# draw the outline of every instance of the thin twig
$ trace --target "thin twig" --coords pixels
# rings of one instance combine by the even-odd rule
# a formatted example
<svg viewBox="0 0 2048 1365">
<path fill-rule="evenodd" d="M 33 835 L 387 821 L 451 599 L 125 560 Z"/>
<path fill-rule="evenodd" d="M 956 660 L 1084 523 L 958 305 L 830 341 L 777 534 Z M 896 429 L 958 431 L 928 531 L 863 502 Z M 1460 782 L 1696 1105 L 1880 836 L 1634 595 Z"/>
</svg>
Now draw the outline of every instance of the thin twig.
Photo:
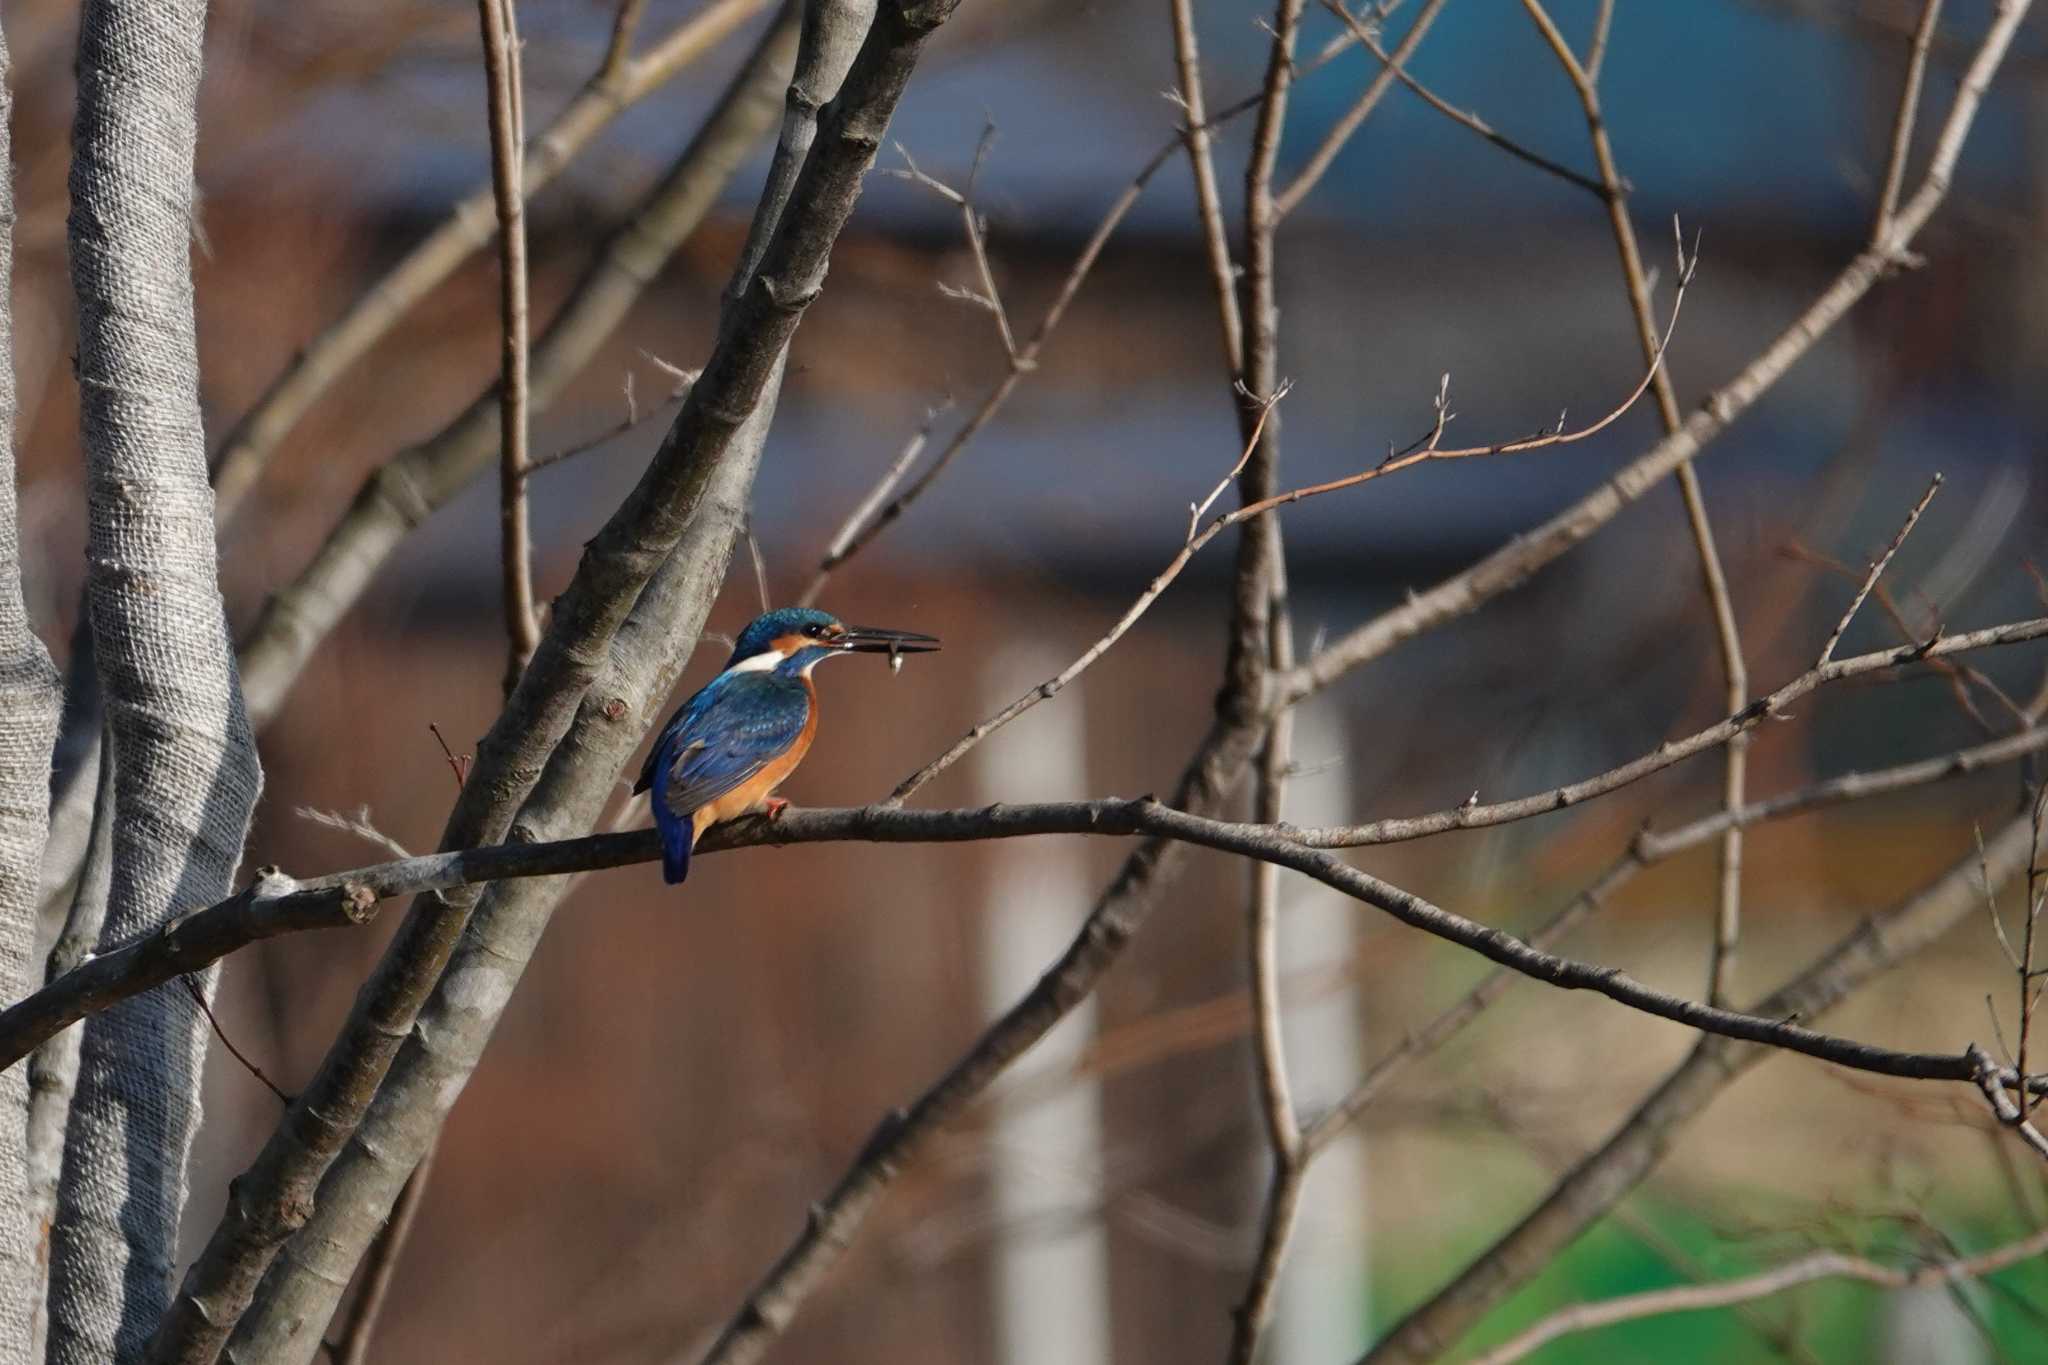
<svg viewBox="0 0 2048 1365">
<path fill-rule="evenodd" d="M 1459 619 L 1521 584 L 1592 536 L 1707 446 L 1756 403 L 1898 264 L 1916 237 L 1946 201 L 1956 167 L 1987 92 L 2029 7 L 2030 0 L 2003 0 L 1963 74 L 1920 185 L 1900 207 L 1883 242 L 1859 252 L 1813 300 L 1732 379 L 1702 402 L 1677 433 L 1663 438 L 1562 511 L 1511 540 L 1476 563 L 1370 619 L 1314 653 L 1277 685 L 1270 702 L 1277 706 L 1299 701 L 1415 636 Z"/>
<path fill-rule="evenodd" d="M 1596 63 L 1590 58 L 1582 65 L 1540 0 L 1527 0 L 1524 5 L 1579 97 L 1641 350 L 1646 362 L 1661 351 L 1648 276 L 1626 200 L 1626 183 L 1616 160 L 1598 93 Z M 1689 460 L 1678 465 L 1676 477 L 1699 567 L 1722 667 L 1724 711 L 1737 714 L 1748 702 L 1748 670 L 1733 602 L 1697 471 Z M 1743 841 L 1741 827 L 1729 825 L 1722 838 L 1708 980 L 1708 998 L 1722 1004 L 1729 998 L 1740 941 Z M 1735 735 L 1725 750 L 1722 799 L 1725 810 L 1738 809 L 1745 801 L 1748 737 Z M 1667 436 L 1676 435 L 1684 424 L 1668 364 L 1652 375 L 1658 413 Z M 1612 7 L 1603 7 L 1596 24 L 1592 50 L 1603 55 L 1612 20 Z M 1674 218 L 1676 265 L 1681 279 L 1687 270 L 1683 241 Z"/>
<path fill-rule="evenodd" d="M 2041 705 L 2024 705 L 2015 700 L 1996 681 L 1973 666 L 1955 661 L 1942 661 L 1931 666 L 1944 677 L 1962 715 L 1985 736 L 1998 736 L 2001 732 L 1976 704 L 1971 688 L 1979 689 L 1996 701 L 2020 728 L 2030 728 L 2039 723 L 2043 711 L 2048 711 L 2048 691 L 2036 699 Z M 1940 632 L 1940 614 L 1929 604 L 1924 625 L 1914 625 L 1884 581 L 1877 582 L 1870 595 L 1887 616 L 1901 640 L 1922 640 Z M 1868 569 L 1858 569 L 1795 541 L 1780 547 L 1782 555 L 1820 568 L 1858 586 Z"/>
<path fill-rule="evenodd" d="M 1996 1065 L 1981 1047 L 1973 1043 L 1966 1048 L 1964 1056 L 1973 1067 L 1973 1079 L 1999 1122 L 2014 1133 L 2044 1159 L 2048 1159 L 2048 1136 L 2044 1136 L 2027 1117 L 2025 1111 L 2011 1099 L 2007 1088 L 2033 1089 L 2024 1078 L 2015 1077 Z"/>
<path fill-rule="evenodd" d="M 1600 0 L 1592 37 L 1590 41 L 1584 67 L 1588 80 L 1596 85 L 1606 56 L 1615 8 L 1615 0 Z"/>
<path fill-rule="evenodd" d="M 743 526 L 743 536 L 749 555 L 761 610 L 765 613 L 773 609 L 767 569 L 764 557 L 754 530 L 753 518 L 750 511 Z"/>
<path fill-rule="evenodd" d="M 1321 0 L 1326 8 L 1350 28 L 1359 43 L 1364 46 L 1408 89 L 1432 108 L 1511 155 L 1604 200 L 1616 192 L 1595 179 L 1541 154 L 1503 135 L 1478 115 L 1451 105 L 1408 73 L 1397 54 L 1388 53 L 1369 29 L 1353 14 L 1342 0 Z"/>
<path fill-rule="evenodd" d="M 1547 949 L 1611 902 L 1616 893 L 1642 870 L 1714 840 L 1731 825 L 1742 828 L 1916 788 L 1981 771 L 2048 748 L 2048 735 L 2036 730 L 1926 760 L 1868 772 L 1845 774 L 1731 810 L 1725 809 L 1668 831 L 1644 830 L 1632 840 L 1626 852 L 1549 919 L 1525 936 L 1532 946 Z M 1311 1156 L 1330 1144 L 1402 1069 L 1437 1050 L 1464 1029 L 1500 995 L 1524 978 L 1504 967 L 1488 974 L 1460 999 L 1405 1036 L 1376 1060 L 1348 1094 L 1310 1124 L 1303 1143 Z"/>
<path fill-rule="evenodd" d="M 939 284 L 940 292 L 948 297 L 971 303 L 991 313 L 995 319 L 1005 352 L 1014 367 L 1019 353 L 1008 315 L 995 282 L 985 243 L 986 224 L 975 208 L 969 195 L 922 171 L 902 143 L 894 144 L 905 163 L 904 170 L 884 169 L 881 174 L 909 180 L 931 190 L 955 206 L 961 214 L 964 232 L 980 283 L 980 291 Z M 974 163 L 977 172 L 993 132 L 993 124 L 985 125 Z"/>
<path fill-rule="evenodd" d="M 1010 356 L 1007 368 L 974 411 L 948 439 L 931 462 L 899 495 L 889 496 L 904 473 L 893 465 L 833 538 L 813 578 L 799 600 L 806 605 L 818 600 L 830 575 L 879 536 L 914 504 L 1002 409 L 1025 376 L 1035 371 L 1044 343 L 1062 319 L 1111 238 L 1154 177 L 1170 160 L 1179 140 L 1170 140 L 1160 147 L 1116 197 L 1084 245 L 1032 335 Z M 1243 113 L 1240 108 L 1211 122 Z M 913 441 L 921 451 L 923 440 Z"/>
<path fill-rule="evenodd" d="M 608 81 L 616 78 L 625 68 L 647 0 L 620 0 L 614 15 L 605 53 L 596 74 L 597 81 Z"/>
<path fill-rule="evenodd" d="M 1427 0 L 1390 56 L 1382 58 L 1383 65 L 1351 107 L 1334 124 L 1294 178 L 1275 198 L 1273 207 L 1276 221 L 1287 218 L 1315 188 L 1360 126 L 1364 123 L 1396 80 L 1398 72 L 1410 61 L 1443 8 L 1447 0 Z M 1357 41 L 1357 33 L 1346 34 Z"/>
<path fill-rule="evenodd" d="M 469 770 L 474 760 L 473 755 L 466 754 L 457 756 L 451 748 L 439 728 L 437 723 L 430 721 L 428 727 L 441 749 L 455 780 L 458 791 L 465 785 Z"/>
<path fill-rule="evenodd" d="M 1184 138 L 1195 186 L 1197 210 L 1211 283 L 1217 298 L 1226 365 L 1233 376 L 1241 373 L 1243 365 L 1243 326 L 1236 293 L 1236 273 L 1223 220 L 1210 131 L 1206 126 L 1206 107 L 1191 0 L 1169 0 L 1175 53 L 1178 101 L 1186 116 Z"/>
<path fill-rule="evenodd" d="M 821 591 L 830 567 L 844 559 L 861 529 L 891 495 L 922 454 L 938 421 L 952 407 L 949 401 L 928 409 L 918 429 L 904 445 L 881 477 L 842 522 L 827 544 L 820 571 L 799 600 L 800 605 L 812 605 Z"/>
<path fill-rule="evenodd" d="M 1879 558 L 1870 565 L 1868 573 L 1840 620 L 1825 642 L 1815 666 L 1825 666 L 1864 603 L 1943 483 L 1943 476 L 1937 472 L 1933 477 L 1927 489 L 1909 513 L 1896 535 Z"/>
<path fill-rule="evenodd" d="M 671 372 L 676 384 L 661 405 L 642 411 L 636 401 L 631 371 L 627 374 L 624 389 L 626 413 L 616 424 L 600 433 L 538 458 L 530 459 L 524 469 L 528 478 L 536 472 L 587 454 L 666 415 L 668 407 L 685 399 L 697 376 L 694 371 Z"/>
<path fill-rule="evenodd" d="M 203 987 L 190 974 L 178 977 L 196 1007 L 204 1014 L 215 1037 L 238 1064 L 263 1085 L 282 1103 L 288 1106 L 292 1103 L 291 1097 L 281 1090 L 254 1061 L 241 1051 L 224 1030 L 206 997 Z"/>
<path fill-rule="evenodd" d="M 1886 239 L 1896 212 L 1910 150 L 1927 60 L 1942 9 L 1942 0 L 1925 0 L 1920 20 L 1908 43 L 1908 62 L 1902 93 L 1896 106 L 1888 160 L 1878 205 L 1873 221 L 1871 240 L 1874 245 Z"/>
<path fill-rule="evenodd" d="M 1458 449 L 1442 449 L 1440 441 L 1451 414 L 1442 389 L 1434 400 L 1436 418 L 1431 433 L 1405 452 L 1391 453 L 1376 466 L 1345 477 L 1272 495 L 1220 516 L 1190 537 L 1115 624 L 1060 674 L 1036 686 L 965 733 L 953 745 L 904 780 L 891 793 L 887 804 L 901 803 L 987 737 L 1039 703 L 1056 695 L 1119 641 L 1179 575 L 1190 560 L 1223 531 L 1300 500 L 1349 489 L 1430 461 L 1481 458 L 1521 453 L 1579 442 L 1599 432 L 1623 415 L 1642 396 L 1664 355 L 1661 345 L 1646 374 L 1621 404 L 1586 427 L 1568 432 L 1557 426 L 1537 434 L 1490 445 Z M 1257 447 L 1274 404 L 1288 391 L 1284 386 L 1251 404 L 1253 427 L 1237 464 L 1219 485 L 1219 492 L 1246 464 Z M 1670 319 L 1673 329 L 1696 262 L 1694 257 L 1680 277 Z M 1190 504 L 1198 521 L 1204 504 Z"/>
<path fill-rule="evenodd" d="M 1719 1283 L 1676 1286 L 1571 1306 L 1548 1315 L 1500 1345 L 1473 1357 L 1468 1365 L 1511 1365 L 1551 1342 L 1568 1335 L 1654 1316 L 1727 1307 L 1765 1298 L 1822 1279 L 1852 1279 L 1898 1290 L 1920 1286 L 1951 1285 L 1990 1274 L 2048 1252 L 2048 1229 L 1984 1253 L 1913 1267 L 1892 1267 L 1838 1251 L 1817 1252 L 1769 1270 Z"/>
<path fill-rule="evenodd" d="M 893 466 L 869 493 L 832 542 L 798 602 L 814 604 L 834 571 L 873 542 L 931 487 L 978 434 L 998 415 L 1025 376 L 1035 371 L 1043 345 L 1063 317 L 1110 240 L 1152 180 L 1191 134 L 1209 134 L 1261 106 L 1262 94 L 1242 97 L 1202 120 L 1195 120 L 1155 150 L 1118 194 L 1082 248 L 1037 328 L 1011 358 L 1009 367 L 959 429 L 951 435 L 929 465 L 899 496 L 888 497 L 904 474 Z M 1298 66 L 1300 75 L 1315 71 L 1356 44 L 1356 39 L 1346 31 L 1332 36 L 1315 58 Z"/>
<path fill-rule="evenodd" d="M 361 804 L 353 815 L 304 806 L 295 808 L 294 814 L 310 822 L 351 834 L 401 859 L 412 856 L 410 852 L 394 838 L 376 827 L 367 804 Z"/>
<path fill-rule="evenodd" d="M 503 688 L 508 696 L 539 641 L 532 576 L 532 552 L 525 482 L 527 460 L 529 331 L 527 244 L 524 213 L 522 105 L 520 47 L 516 30 L 516 0 L 478 0 L 488 99 L 492 176 L 500 232 L 502 351 L 500 393 L 500 517 L 503 607 L 507 623 L 508 659 Z"/>
<path fill-rule="evenodd" d="M 2023 942 L 2020 960 L 2016 965 L 2019 1022 L 2015 1066 L 2024 1069 L 2029 1057 L 2031 1028 L 2042 987 L 2036 981 L 2034 971 L 2036 931 L 2048 890 L 2048 871 L 2042 863 L 2042 843 L 2044 808 L 2048 808 L 2048 782 L 2039 786 L 2031 805 L 2032 841 L 2025 892 Z M 2020 1104 L 2023 1113 L 2033 1107 L 2030 1097 L 2022 1094 Z"/>
</svg>

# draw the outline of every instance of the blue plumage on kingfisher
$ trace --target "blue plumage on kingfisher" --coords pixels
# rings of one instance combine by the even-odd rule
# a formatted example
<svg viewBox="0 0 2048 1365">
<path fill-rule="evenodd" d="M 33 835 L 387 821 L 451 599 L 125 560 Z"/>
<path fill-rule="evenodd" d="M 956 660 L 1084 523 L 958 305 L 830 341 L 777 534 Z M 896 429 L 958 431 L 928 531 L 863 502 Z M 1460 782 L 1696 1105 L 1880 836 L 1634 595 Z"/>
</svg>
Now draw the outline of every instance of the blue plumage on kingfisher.
<svg viewBox="0 0 2048 1365">
<path fill-rule="evenodd" d="M 827 612 L 809 608 L 787 608 L 765 612 L 742 631 L 724 671 L 684 702 L 662 731 L 646 761 L 634 791 L 652 790 L 652 808 L 662 844 L 664 881 L 673 885 L 686 879 L 693 847 L 708 826 L 760 808 L 776 814 L 788 803 L 772 795 L 802 761 L 816 734 L 819 707 L 811 670 L 825 659 L 852 652 L 898 655 L 939 649 L 936 637 L 906 631 L 848 626 Z"/>
</svg>

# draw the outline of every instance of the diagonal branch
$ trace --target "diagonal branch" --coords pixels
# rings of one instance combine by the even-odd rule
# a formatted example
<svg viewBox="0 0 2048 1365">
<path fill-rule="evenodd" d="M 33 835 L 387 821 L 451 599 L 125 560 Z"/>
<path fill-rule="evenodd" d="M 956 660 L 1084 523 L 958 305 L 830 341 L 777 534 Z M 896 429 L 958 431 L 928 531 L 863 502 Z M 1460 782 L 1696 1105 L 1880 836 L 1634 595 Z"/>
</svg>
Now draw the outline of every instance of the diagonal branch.
<svg viewBox="0 0 2048 1365">
<path fill-rule="evenodd" d="M 1447 0 L 1427 0 L 1390 56 L 1381 55 L 1382 67 L 1343 116 L 1332 127 L 1292 181 L 1275 197 L 1274 208 L 1275 220 L 1287 218 L 1315 188 L 1352 137 L 1384 97 L 1420 45 L 1443 8 Z M 1357 39 L 1363 32 L 1344 35 Z"/>
<path fill-rule="evenodd" d="M 1530 1212 L 1432 1297 L 1393 1326 L 1363 1360 L 1420 1364 L 1438 1359 L 1494 1306 L 1644 1180 L 1682 1129 L 1737 1078 L 1773 1053 L 1718 1037 L 1703 1038 L 1599 1148 L 1581 1160 Z M 1935 881 L 1859 925 L 1751 1010 L 1763 1016 L 1814 1018 L 1934 942 L 1982 908 L 1980 864 L 1974 848 Z M 1997 881 L 2013 875 L 2025 865 L 2032 831 L 2025 816 L 2009 823 L 1988 845 L 1982 867 Z"/>
<path fill-rule="evenodd" d="M 694 520 L 705 490 L 772 371 L 803 308 L 786 309 L 762 292 L 713 357 L 727 367 L 700 380 L 640 486 L 588 547 L 575 579 L 559 601 L 541 645 L 497 723 L 479 746 L 477 761 L 444 833 L 443 847 L 462 847 L 503 837 L 517 807 L 572 718 L 614 632 L 645 584 Z M 355 1128 L 454 944 L 474 898 L 437 899 L 419 904 L 357 1001 L 349 1026 L 247 1173 L 234 1184 L 226 1216 L 186 1276 L 185 1284 L 153 1343 L 151 1360 L 210 1362 L 240 1321 L 278 1248 L 306 1218 L 320 1177 Z M 732 124 L 751 99 L 726 100 L 678 166 L 665 216 L 694 223 L 708 199 L 703 182 L 728 173 L 720 164 L 752 138 L 735 139 Z M 793 18 L 774 25 L 735 86 L 749 95 L 780 88 L 793 39 Z M 857 192 L 858 176 L 822 192 L 811 206 L 837 222 L 796 250 L 827 251 Z M 866 160 L 857 148 L 830 159 L 841 169 Z M 792 258 L 788 278 L 794 281 L 817 269 Z M 645 276 L 631 271 L 628 297 Z M 626 254 L 636 260 L 648 245 L 636 243 Z M 708 167 L 697 156 L 718 147 Z"/>
<path fill-rule="evenodd" d="M 217 519 L 230 520 L 279 447 L 331 386 L 395 327 L 412 307 L 453 274 L 497 229 L 494 186 L 485 184 L 458 203 L 446 218 L 376 281 L 337 319 L 306 345 L 220 443 L 213 460 Z M 626 56 L 643 0 L 630 0 L 619 10 L 604 60 L 575 96 L 525 150 L 523 188 L 528 198 L 539 193 L 612 123 L 769 6 L 767 0 L 713 0 L 635 59 Z"/>
<path fill-rule="evenodd" d="M 1825 666 L 1866 600 L 1943 483 L 1943 476 L 1937 472 L 1931 481 L 1929 487 L 1909 513 L 1902 526 L 1880 557 L 1870 565 L 1868 572 L 1844 613 L 1824 644 L 1817 661 L 1817 666 Z"/>
<path fill-rule="evenodd" d="M 1283 680 L 1275 703 L 1291 702 L 1323 689 L 1354 668 L 1382 656 L 1405 641 L 1468 614 L 1515 587 L 1587 539 L 1703 449 L 1774 386 L 1870 289 L 1908 255 L 1913 241 L 1945 200 L 1955 167 L 1990 84 L 2008 50 L 2031 0 L 2003 0 L 1965 72 L 1919 187 L 1901 207 L 1883 238 L 1856 256 L 1789 327 L 1682 425 L 1572 506 L 1459 573 L 1356 628 L 1304 662 Z"/>
<path fill-rule="evenodd" d="M 1663 356 L 1661 347 L 1641 381 L 1617 407 L 1584 428 L 1566 432 L 1561 427 L 1486 446 L 1446 449 L 1440 443 L 1451 414 L 1447 406 L 1448 374 L 1434 401 L 1436 416 L 1432 431 L 1405 452 L 1391 452 L 1378 464 L 1348 476 L 1279 493 L 1254 494 L 1250 471 L 1255 467 L 1276 407 L 1292 387 L 1284 380 L 1267 392 L 1250 385 L 1239 388 L 1240 395 L 1259 394 L 1242 407 L 1248 426 L 1243 454 L 1210 494 L 1200 502 L 1191 504 L 1187 539 L 1183 546 L 1110 628 L 1066 668 L 975 725 L 950 746 L 900 783 L 888 799 L 898 804 L 947 769 L 987 737 L 1062 690 L 1112 648 L 1151 607 L 1202 549 L 1224 531 L 1238 525 L 1263 526 L 1274 512 L 1293 503 L 1357 487 L 1428 462 L 1516 455 L 1574 443 L 1595 435 L 1626 413 L 1646 390 Z M 1196 530 L 1201 518 L 1229 484 L 1240 479 L 1249 502 Z M 1664 341 L 1667 345 L 1692 271 L 1683 272 Z M 1291 677 L 1293 670 L 1274 670 L 1275 677 Z"/>
<path fill-rule="evenodd" d="M 1372 32 L 1341 0 L 1323 0 L 1324 6 L 1346 26 L 1360 44 L 1365 47 L 1408 89 L 1432 108 L 1514 157 L 1606 201 L 1626 192 L 1626 184 L 1610 186 L 1543 155 L 1502 134 L 1478 115 L 1451 105 L 1410 75 L 1397 56 L 1386 51 Z"/>
</svg>

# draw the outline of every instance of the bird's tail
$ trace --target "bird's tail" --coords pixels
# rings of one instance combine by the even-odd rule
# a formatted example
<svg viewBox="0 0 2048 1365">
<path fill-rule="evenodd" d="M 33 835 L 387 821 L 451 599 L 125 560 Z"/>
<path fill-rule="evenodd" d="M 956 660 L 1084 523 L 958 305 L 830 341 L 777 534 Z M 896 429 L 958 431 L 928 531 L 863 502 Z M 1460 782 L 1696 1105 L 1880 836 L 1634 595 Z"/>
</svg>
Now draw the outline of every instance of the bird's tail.
<svg viewBox="0 0 2048 1365">
<path fill-rule="evenodd" d="M 663 873 L 665 882 L 670 885 L 682 883 L 688 875 L 695 832 L 693 822 L 690 817 L 669 817 L 656 819 L 663 851 Z"/>
</svg>

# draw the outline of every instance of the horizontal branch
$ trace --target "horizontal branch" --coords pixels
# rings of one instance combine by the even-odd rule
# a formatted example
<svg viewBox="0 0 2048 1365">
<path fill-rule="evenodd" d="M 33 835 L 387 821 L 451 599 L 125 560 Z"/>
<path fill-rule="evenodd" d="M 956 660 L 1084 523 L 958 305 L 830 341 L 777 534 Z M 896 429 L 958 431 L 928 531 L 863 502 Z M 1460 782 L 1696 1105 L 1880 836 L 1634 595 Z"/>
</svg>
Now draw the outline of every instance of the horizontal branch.
<svg viewBox="0 0 2048 1365">
<path fill-rule="evenodd" d="M 1321 848 L 1355 847 L 1405 841 L 1454 830 L 1490 827 L 1568 808 L 1633 783 L 1684 760 L 1719 747 L 1774 717 L 1785 717 L 1789 705 L 1826 684 L 1995 645 L 2032 640 L 2048 635 L 2048 618 L 2037 618 L 1827 662 L 1754 702 L 1736 714 L 1680 740 L 1668 741 L 1651 752 L 1594 776 L 1525 797 L 1489 804 L 1473 803 L 1418 816 L 1389 819 L 1358 825 L 1298 830 L 1296 837 L 1304 845 Z M 2040 742 L 2021 735 L 1931 762 L 1939 764 L 1997 762 L 2037 748 Z M 1901 787 L 1932 779 L 1906 777 L 1897 782 Z"/>
<path fill-rule="evenodd" d="M 1591 990 L 1624 1005 L 1698 1030 L 1790 1050 L 1854 1069 L 1910 1079 L 1976 1081 L 1981 1073 L 1976 1049 L 1960 1054 L 1902 1052 L 1820 1033 L 1790 1022 L 1709 1006 L 1651 988 L 1615 968 L 1549 954 L 1512 935 L 1472 921 L 1295 841 L 1281 828 L 1201 818 L 1144 798 L 928 811 L 878 807 L 786 811 L 781 818 L 751 817 L 709 830 L 700 850 L 845 840 L 888 843 L 960 842 L 1039 835 L 1157 836 L 1265 861 L 1298 872 L 1411 925 L 1558 988 Z M 553 875 L 652 861 L 660 854 L 654 830 L 540 843 L 502 845 L 401 860 L 301 883 L 268 869 L 243 893 L 94 959 L 0 1014 L 0 1068 L 13 1065 L 56 1031 L 106 1005 L 198 968 L 249 942 L 291 931 L 365 923 L 378 900 L 494 880 Z M 2048 1089 L 2048 1082 L 2030 1078 L 2032 1088 Z"/>
<path fill-rule="evenodd" d="M 1721 810 L 1665 832 L 1645 831 L 1636 841 L 1635 854 L 1645 862 L 1654 862 L 1707 842 L 1730 827 L 1740 828 L 1831 805 L 1888 794 L 1974 773 L 2048 749 L 2048 727 L 2036 727 L 2001 739 L 1927 759 L 1866 772 L 1853 772 L 1730 810 Z"/>
</svg>

